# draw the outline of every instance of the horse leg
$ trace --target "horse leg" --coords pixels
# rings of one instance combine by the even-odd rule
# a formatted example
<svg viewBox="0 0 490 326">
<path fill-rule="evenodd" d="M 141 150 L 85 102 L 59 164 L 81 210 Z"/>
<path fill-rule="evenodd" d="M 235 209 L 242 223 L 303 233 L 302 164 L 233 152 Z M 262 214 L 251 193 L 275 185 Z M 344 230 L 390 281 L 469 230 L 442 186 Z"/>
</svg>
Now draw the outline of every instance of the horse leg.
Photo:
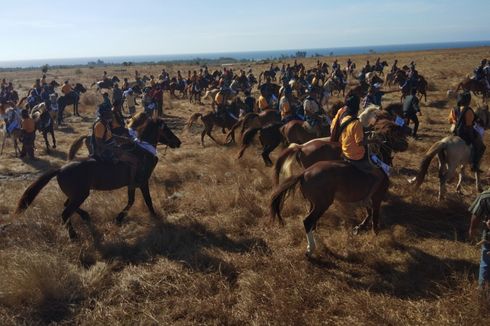
<svg viewBox="0 0 490 326">
<path fill-rule="evenodd" d="M 204 138 L 206 134 L 206 130 L 207 130 L 205 126 L 201 134 L 201 143 L 202 147 L 205 147 L 204 142 Z"/>
<path fill-rule="evenodd" d="M 456 192 L 459 194 L 463 194 L 461 187 L 463 180 L 465 176 L 464 174 L 465 174 L 464 166 L 462 166 L 460 171 L 459 174 L 458 182 L 456 188 Z"/>
<path fill-rule="evenodd" d="M 477 192 L 482 192 L 483 190 L 483 189 L 480 182 L 480 174 L 477 170 L 475 173 L 475 184 Z"/>
<path fill-rule="evenodd" d="M 50 154 L 50 147 L 47 134 L 47 131 L 43 131 L 43 133 L 42 131 L 43 137 L 45 141 L 46 149 L 46 153 L 49 154 Z"/>
<path fill-rule="evenodd" d="M 118 214 L 116 218 L 116 222 L 117 224 L 121 224 L 126 216 L 129 210 L 132 206 L 134 204 L 135 196 L 135 188 L 133 187 L 128 186 L 128 202 L 125 208 Z"/>
<path fill-rule="evenodd" d="M 143 196 L 145 202 L 152 216 L 156 216 L 156 213 L 153 207 L 152 201 L 150 193 L 148 181 L 146 183 L 140 187 L 141 192 Z"/>
<path fill-rule="evenodd" d="M 50 131 L 53 143 L 52 149 L 53 148 L 54 150 L 56 147 L 56 140 L 55 138 L 53 126 L 51 126 Z"/>
<path fill-rule="evenodd" d="M 65 203 L 65 208 L 62 213 L 62 218 L 63 222 L 68 230 L 69 236 L 71 240 L 75 240 L 77 238 L 77 234 L 74 229 L 71 222 L 71 215 L 75 212 L 77 212 L 79 208 L 88 196 L 89 194 L 88 192 L 85 194 L 79 194 L 79 198 L 69 198 Z M 80 216 L 83 218 L 82 214 Z"/>
<path fill-rule="evenodd" d="M 368 229 L 368 222 L 372 221 L 373 213 L 373 208 L 368 206 L 369 207 L 366 207 L 367 214 L 366 216 L 360 224 L 354 227 L 353 231 L 352 231 L 354 235 L 358 235 L 361 231 L 364 231 Z"/>
<path fill-rule="evenodd" d="M 3 153 L 3 151 L 4 149 L 7 136 L 6 132 L 6 130 L 3 138 L 2 145 L 0 152 L 0 157 Z"/>
<path fill-rule="evenodd" d="M 313 234 L 313 230 L 316 226 L 319 219 L 332 203 L 331 199 L 329 204 L 327 201 L 325 204 L 313 203 L 311 205 L 310 211 L 303 221 L 305 229 L 307 241 L 307 245 L 306 256 L 311 257 L 314 252 L 316 248 L 316 242 Z"/>
</svg>

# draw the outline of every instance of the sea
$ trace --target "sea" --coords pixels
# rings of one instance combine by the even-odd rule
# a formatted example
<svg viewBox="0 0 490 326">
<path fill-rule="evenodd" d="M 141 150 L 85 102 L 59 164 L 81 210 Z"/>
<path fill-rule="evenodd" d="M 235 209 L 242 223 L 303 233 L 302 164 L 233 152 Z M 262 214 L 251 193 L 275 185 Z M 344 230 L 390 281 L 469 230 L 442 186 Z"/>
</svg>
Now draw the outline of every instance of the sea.
<svg viewBox="0 0 490 326">
<path fill-rule="evenodd" d="M 33 68 L 40 67 L 44 65 L 55 66 L 74 66 L 91 64 L 97 62 L 107 64 L 120 64 L 124 62 L 141 63 L 187 61 L 198 59 L 202 59 L 215 60 L 223 58 L 238 60 L 245 60 L 256 61 L 289 57 L 293 57 L 299 52 L 306 52 L 306 57 L 317 56 L 334 56 L 363 54 L 405 52 L 428 50 L 490 46 L 490 40 L 486 41 L 475 41 L 413 44 L 383 45 L 348 47 L 316 48 L 308 49 L 295 49 L 263 51 L 231 52 L 180 54 L 152 55 L 122 56 L 92 57 L 23 60 L 0 61 L 0 68 Z"/>
</svg>

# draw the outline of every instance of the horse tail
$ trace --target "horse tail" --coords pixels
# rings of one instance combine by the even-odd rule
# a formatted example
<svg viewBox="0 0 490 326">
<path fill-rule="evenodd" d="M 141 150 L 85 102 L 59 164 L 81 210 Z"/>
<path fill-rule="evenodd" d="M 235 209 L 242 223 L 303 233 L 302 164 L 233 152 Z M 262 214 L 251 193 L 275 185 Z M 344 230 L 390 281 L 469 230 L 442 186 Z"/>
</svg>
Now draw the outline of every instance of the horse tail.
<svg viewBox="0 0 490 326">
<path fill-rule="evenodd" d="M 248 130 L 244 133 L 244 134 L 242 138 L 242 146 L 239 153 L 238 158 L 239 159 L 242 157 L 245 151 L 250 145 L 258 131 L 262 130 L 260 129 L 262 128 L 253 128 Z"/>
<path fill-rule="evenodd" d="M 192 115 L 189 119 L 186 125 L 187 128 L 191 128 L 194 122 L 196 122 L 199 117 L 202 117 L 202 114 L 200 113 L 196 113 Z"/>
<path fill-rule="evenodd" d="M 421 162 L 420 165 L 419 171 L 416 177 L 415 182 L 415 189 L 418 189 L 423 182 L 427 173 L 428 169 L 433 158 L 443 150 L 446 149 L 446 143 L 442 141 L 438 141 L 428 150 Z"/>
<path fill-rule="evenodd" d="M 280 223 L 283 224 L 283 220 L 281 215 L 281 211 L 284 203 L 290 193 L 294 192 L 298 184 L 303 178 L 303 173 L 294 176 L 289 178 L 285 180 L 282 184 L 278 185 L 271 197 L 270 205 L 270 217 L 273 222 L 277 217 Z"/>
<path fill-rule="evenodd" d="M 34 200 L 39 193 L 48 183 L 51 179 L 59 174 L 60 169 L 55 169 L 57 170 L 52 170 L 47 172 L 42 175 L 26 189 L 19 201 L 17 205 L 16 212 L 14 213 L 18 214 L 21 213 L 27 209 L 28 207 Z"/>
<path fill-rule="evenodd" d="M 275 186 L 279 183 L 279 178 L 282 170 L 285 170 L 287 178 L 292 175 L 292 168 L 291 168 L 294 158 L 298 159 L 298 155 L 301 149 L 301 145 L 293 143 L 279 155 L 274 166 L 274 175 L 273 177 Z"/>
<path fill-rule="evenodd" d="M 242 127 L 240 133 L 243 136 L 247 123 L 253 118 L 258 117 L 258 114 L 252 112 L 245 115 L 242 120 Z"/>
<path fill-rule="evenodd" d="M 85 140 L 89 138 L 90 137 L 86 135 L 80 137 L 72 143 L 69 149 L 67 160 L 70 161 L 74 159 L 78 151 L 79 151 Z"/>
</svg>

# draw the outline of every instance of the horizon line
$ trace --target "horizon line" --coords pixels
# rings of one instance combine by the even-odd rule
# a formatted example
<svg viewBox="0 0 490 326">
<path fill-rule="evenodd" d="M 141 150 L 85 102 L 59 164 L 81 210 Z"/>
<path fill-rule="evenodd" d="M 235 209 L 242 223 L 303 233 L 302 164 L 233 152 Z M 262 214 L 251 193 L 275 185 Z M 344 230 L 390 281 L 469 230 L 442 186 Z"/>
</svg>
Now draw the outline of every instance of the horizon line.
<svg viewBox="0 0 490 326">
<path fill-rule="evenodd" d="M 354 49 L 366 48 L 373 47 L 394 46 L 426 45 L 434 44 L 434 45 L 466 43 L 481 43 L 486 42 L 490 43 L 490 40 L 475 40 L 463 41 L 458 41 L 431 42 L 413 43 L 403 43 L 381 44 L 362 45 L 350 46 L 327 47 L 305 48 L 274 49 L 260 50 L 232 51 L 204 52 L 173 53 L 147 54 L 108 55 L 96 56 L 63 57 L 53 58 L 37 58 L 13 60 L 0 60 L 0 68 L 2 63 L 24 63 L 32 61 L 40 61 L 44 60 L 48 61 L 61 60 L 94 59 L 100 59 L 98 60 L 120 58 L 143 57 L 179 56 L 204 55 L 235 54 L 259 53 L 264 52 L 278 52 L 282 51 L 289 52 L 294 51 L 331 50 Z M 196 60 L 199 57 L 195 57 Z"/>
</svg>

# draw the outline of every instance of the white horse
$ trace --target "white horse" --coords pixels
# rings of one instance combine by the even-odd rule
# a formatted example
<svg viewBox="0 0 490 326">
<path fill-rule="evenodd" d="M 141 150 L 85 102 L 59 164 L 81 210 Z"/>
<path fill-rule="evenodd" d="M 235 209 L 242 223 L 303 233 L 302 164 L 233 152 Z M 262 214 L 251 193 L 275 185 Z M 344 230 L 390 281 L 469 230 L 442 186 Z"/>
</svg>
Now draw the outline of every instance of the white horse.
<svg viewBox="0 0 490 326">
<path fill-rule="evenodd" d="M 442 200 L 446 193 L 446 183 L 454 179 L 458 167 L 460 168 L 459 175 L 459 179 L 456 188 L 457 193 L 461 192 L 461 186 L 464 176 L 464 167 L 472 163 L 471 147 L 466 144 L 464 140 L 457 136 L 448 136 L 432 145 L 425 155 L 420 164 L 420 168 L 417 176 L 409 180 L 409 183 L 415 184 L 415 190 L 420 187 L 424 180 L 431 162 L 437 154 L 439 163 L 439 192 L 438 199 Z M 483 107 L 478 109 L 475 113 L 481 124 L 480 126 L 484 131 L 490 127 L 490 114 L 487 107 Z M 480 182 L 480 176 L 478 170 L 475 173 L 475 184 L 477 192 L 481 192 L 482 188 Z"/>
</svg>

